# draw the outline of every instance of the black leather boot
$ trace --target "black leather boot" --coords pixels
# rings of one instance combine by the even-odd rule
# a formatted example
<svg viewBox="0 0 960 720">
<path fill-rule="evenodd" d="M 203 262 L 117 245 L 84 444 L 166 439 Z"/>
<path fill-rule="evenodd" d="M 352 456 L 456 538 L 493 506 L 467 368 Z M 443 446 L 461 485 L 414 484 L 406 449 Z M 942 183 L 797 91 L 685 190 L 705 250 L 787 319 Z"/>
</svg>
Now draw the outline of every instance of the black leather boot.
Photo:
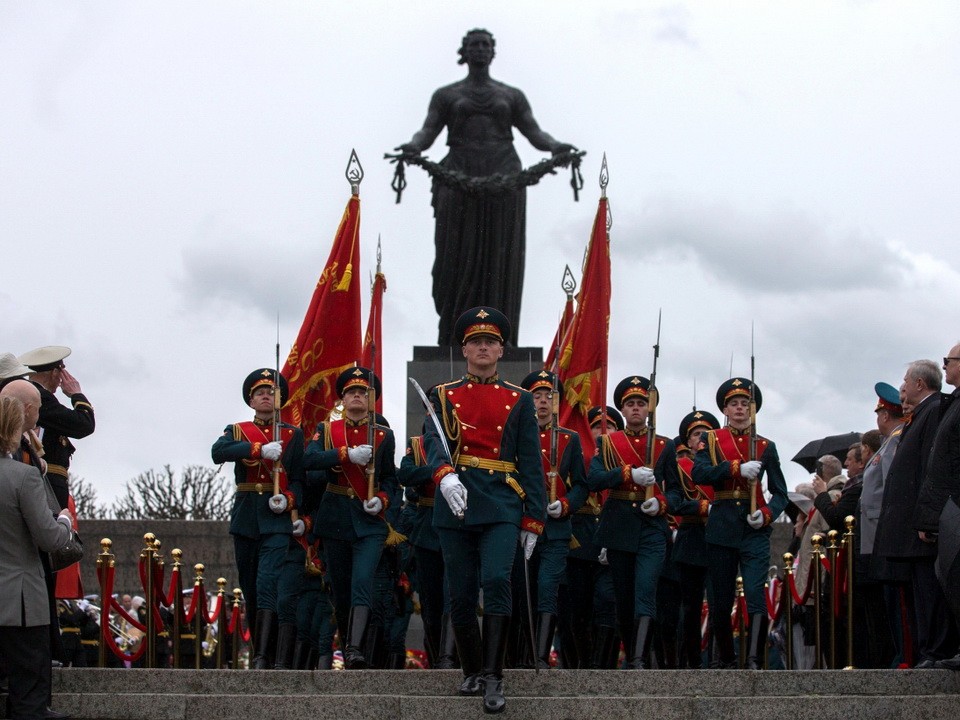
<svg viewBox="0 0 960 720">
<path fill-rule="evenodd" d="M 308 669 L 308 664 L 310 649 L 310 644 L 300 639 L 297 639 L 294 647 L 293 658 L 293 669 L 302 670 Z"/>
<path fill-rule="evenodd" d="M 625 659 L 624 664 L 625 669 L 634 669 L 635 658 L 634 653 L 636 642 L 636 619 L 631 619 L 627 624 L 619 623 L 619 632 L 623 645 Z"/>
<path fill-rule="evenodd" d="M 733 669 L 737 667 L 737 656 L 734 647 L 734 643 L 733 632 L 729 620 L 722 620 L 712 622 L 711 627 L 713 632 L 715 653 L 712 666 L 718 669 Z"/>
<path fill-rule="evenodd" d="M 746 668 L 752 670 L 765 669 L 765 652 L 767 640 L 768 624 L 768 616 L 766 612 L 755 614 L 750 616 L 750 624 L 748 638 Z"/>
<path fill-rule="evenodd" d="M 557 623 L 557 616 L 547 613 L 540 613 L 537 620 L 536 645 L 536 650 L 537 656 L 536 661 L 539 669 L 550 669 L 550 653 L 553 645 L 553 641 Z"/>
<path fill-rule="evenodd" d="M 436 668 L 439 661 L 440 645 L 441 623 L 428 623 L 425 619 L 423 623 L 424 639 L 424 647 L 427 657 L 428 666 L 431 668 Z"/>
<path fill-rule="evenodd" d="M 659 627 L 660 647 L 661 652 L 658 656 L 658 661 L 659 669 L 678 669 L 678 648 L 676 627 L 668 628 L 661 623 Z"/>
<path fill-rule="evenodd" d="M 653 630 L 653 619 L 647 615 L 635 619 L 632 631 L 632 646 L 626 646 L 628 654 L 627 668 L 632 669 L 642 670 L 649 668 L 649 653 Z"/>
<path fill-rule="evenodd" d="M 326 653 L 317 657 L 316 664 L 316 670 L 332 670 L 332 654 Z"/>
<path fill-rule="evenodd" d="M 612 653 L 616 632 L 614 628 L 610 626 L 599 626 L 594 626 L 592 649 L 589 664 L 589 669 L 607 669 L 609 665 L 609 659 Z"/>
<path fill-rule="evenodd" d="M 451 626 L 451 634 L 455 639 L 457 651 L 460 657 L 464 678 L 458 691 L 460 695 L 469 696 L 475 696 L 481 694 L 482 686 L 480 676 L 482 657 L 482 645 L 479 627 L 475 621 L 467 625 L 459 626 Z"/>
<path fill-rule="evenodd" d="M 284 623 L 279 625 L 277 638 L 276 659 L 274 669 L 283 670 L 294 669 L 294 652 L 296 643 L 297 627 L 296 623 Z"/>
<path fill-rule="evenodd" d="M 688 669 L 700 669 L 702 665 L 700 611 L 695 607 L 691 610 L 685 607 L 683 618 L 683 636 L 682 651 L 686 659 Z"/>
<path fill-rule="evenodd" d="M 450 614 L 443 614 L 442 621 L 439 644 L 439 655 L 436 666 L 437 669 L 455 669 L 459 666 L 457 655 L 457 641 L 455 635 L 452 619 Z"/>
<path fill-rule="evenodd" d="M 257 670 L 269 669 L 268 656 L 272 654 L 271 649 L 274 640 L 272 631 L 276 615 L 273 610 L 258 609 L 255 620 L 254 644 L 255 644 L 254 656 L 251 668 Z"/>
<path fill-rule="evenodd" d="M 344 664 L 346 669 L 366 669 L 368 665 L 364 652 L 364 640 L 371 613 L 370 608 L 366 606 L 351 606 L 346 637 L 346 645 L 344 649 Z"/>
<path fill-rule="evenodd" d="M 502 712 L 505 708 L 505 701 L 503 683 L 503 670 L 506 645 L 510 622 L 510 617 L 485 614 L 483 618 L 482 651 L 483 708 L 484 712 L 492 714 Z"/>
</svg>

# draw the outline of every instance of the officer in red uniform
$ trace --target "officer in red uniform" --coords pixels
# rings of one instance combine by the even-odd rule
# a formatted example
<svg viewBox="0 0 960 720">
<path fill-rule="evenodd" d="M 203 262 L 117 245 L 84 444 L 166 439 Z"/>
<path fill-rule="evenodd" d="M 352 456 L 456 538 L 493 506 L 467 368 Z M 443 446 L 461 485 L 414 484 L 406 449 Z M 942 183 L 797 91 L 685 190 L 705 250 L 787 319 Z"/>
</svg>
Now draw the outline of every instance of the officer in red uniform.
<svg viewBox="0 0 960 720">
<path fill-rule="evenodd" d="M 735 377 L 723 383 L 717 391 L 716 401 L 728 422 L 727 427 L 702 434 L 697 448 L 692 475 L 695 484 L 713 486 L 714 497 L 705 530 L 709 567 L 711 628 L 716 641 L 720 667 L 734 667 L 736 663 L 730 617 L 734 600 L 738 570 L 743 579 L 749 619 L 747 668 L 756 669 L 763 667 L 768 620 L 764 587 L 769 565 L 769 545 L 773 522 L 784 510 L 788 502 L 786 484 L 774 443 L 757 435 L 751 448 L 751 380 Z M 753 397 L 758 411 L 763 403 L 760 388 L 753 385 Z M 768 502 L 763 491 L 764 480 L 771 496 Z M 751 490 L 758 509 L 751 511 Z"/>
<path fill-rule="evenodd" d="M 320 470 L 326 485 L 313 525 L 313 532 L 323 540 L 338 626 L 347 669 L 365 669 L 372 660 L 365 655 L 366 637 L 374 604 L 374 577 L 390 530 L 384 514 L 397 491 L 394 434 L 385 424 L 373 423 L 374 444 L 370 444 L 370 416 L 368 406 L 368 392 L 372 389 L 380 396 L 380 379 L 367 368 L 355 367 L 345 371 L 338 377 L 336 388 L 344 407 L 344 418 L 320 423 L 305 453 L 304 464 L 308 471 Z M 367 466 L 372 460 L 374 467 L 373 495 L 369 494 Z"/>
<path fill-rule="evenodd" d="M 694 452 L 689 448 L 698 448 L 701 434 L 707 430 L 717 430 L 720 426 L 716 417 L 707 411 L 695 410 L 682 419 L 679 429 L 679 437 L 685 446 L 682 453 L 678 448 L 678 461 L 682 500 L 672 513 L 679 524 L 673 547 L 673 560 L 679 568 L 681 591 L 683 640 L 682 645 L 687 667 L 693 669 L 700 669 L 702 662 L 702 641 L 701 626 L 702 612 L 708 567 L 705 527 L 713 495 L 713 487 L 694 484 L 692 477 Z"/>
<path fill-rule="evenodd" d="M 538 615 L 535 621 L 536 656 L 533 660 L 541 669 L 550 667 L 549 659 L 558 618 L 558 597 L 560 585 L 564 577 L 572 532 L 571 516 L 585 504 L 589 491 L 585 479 L 585 468 L 580 436 L 574 431 L 561 427 L 556 428 L 555 466 L 551 463 L 553 436 L 553 402 L 563 395 L 563 384 L 548 370 L 531 372 L 521 383 L 522 387 L 532 393 L 540 431 L 540 448 L 548 495 L 547 518 L 544 533 L 540 536 L 530 562 L 531 595 Z M 521 559 L 517 558 L 514 564 L 514 585 L 525 578 Z M 529 630 L 522 644 L 529 648 Z"/>
<path fill-rule="evenodd" d="M 679 501 L 679 482 L 674 443 L 672 439 L 658 435 L 654 438 L 651 462 L 647 462 L 649 379 L 639 376 L 629 376 L 619 383 L 614 394 L 614 402 L 623 414 L 626 426 L 624 431 L 601 436 L 588 473 L 588 483 L 592 491 L 609 490 L 603 507 L 597 541 L 607 552 L 615 590 L 618 622 L 627 657 L 626 669 L 643 669 L 647 667 L 647 659 L 657 607 L 656 598 L 658 580 L 665 560 L 668 526 L 665 516 Z"/>
<path fill-rule="evenodd" d="M 461 379 L 437 386 L 429 395 L 441 429 L 428 419 L 423 441 L 442 499 L 435 502 L 433 519 L 445 559 L 455 636 L 465 679 L 460 688 L 461 694 L 474 695 L 483 692 L 485 712 L 501 712 L 505 707 L 502 670 L 512 607 L 511 593 L 523 589 L 511 588 L 511 570 L 519 542 L 528 559 L 544 527 L 547 505 L 537 420 L 531 393 L 499 379 L 496 368 L 511 329 L 503 313 L 491 307 L 477 307 L 462 313 L 455 326 L 455 337 L 462 347 L 468 370 Z M 482 583 L 484 607 L 482 640 L 475 616 Z"/>
<path fill-rule="evenodd" d="M 255 412 L 254 420 L 228 425 L 212 447 L 213 463 L 235 462 L 236 493 L 231 513 L 230 532 L 233 536 L 240 585 L 247 603 L 248 614 L 255 616 L 253 639 L 254 649 L 253 669 L 267 669 L 275 640 L 273 630 L 277 616 L 277 590 L 282 567 L 291 535 L 305 532 L 303 521 L 292 522 L 291 514 L 302 495 L 304 440 L 300 428 L 281 422 L 279 442 L 274 440 L 275 378 L 279 377 L 281 406 L 287 400 L 288 382 L 273 369 L 262 368 L 252 372 L 244 381 L 242 390 L 244 399 Z M 280 492 L 273 495 L 273 470 L 279 462 Z"/>
</svg>

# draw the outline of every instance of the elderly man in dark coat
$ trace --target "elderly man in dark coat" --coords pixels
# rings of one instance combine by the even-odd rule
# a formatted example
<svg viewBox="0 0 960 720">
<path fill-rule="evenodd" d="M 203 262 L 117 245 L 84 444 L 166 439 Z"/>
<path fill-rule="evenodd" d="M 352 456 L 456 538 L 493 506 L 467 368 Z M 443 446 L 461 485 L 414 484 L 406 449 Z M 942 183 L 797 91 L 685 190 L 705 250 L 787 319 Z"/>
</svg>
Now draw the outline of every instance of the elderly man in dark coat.
<svg viewBox="0 0 960 720">
<path fill-rule="evenodd" d="M 942 373 L 937 364 L 929 360 L 917 360 L 909 364 L 900 390 L 905 406 L 911 409 L 886 481 L 874 552 L 895 562 L 903 563 L 910 567 L 916 627 L 915 640 L 917 654 L 915 667 L 922 669 L 933 668 L 936 662 L 952 655 L 953 638 L 944 596 L 934 570 L 936 548 L 934 544 L 921 540 L 914 528 L 914 516 L 921 483 L 926 476 L 928 461 L 939 419 Z"/>
<path fill-rule="evenodd" d="M 921 486 L 914 515 L 914 525 L 921 541 L 935 545 L 939 531 L 948 532 L 952 529 L 940 527 L 941 515 L 947 502 L 960 503 L 960 399 L 960 343 L 957 343 L 943 359 L 943 367 L 946 383 L 955 387 L 954 393 L 941 397 L 940 414 L 941 418 L 928 462 L 927 472 Z M 939 668 L 960 670 L 960 653 L 956 653 L 951 657 L 939 660 L 935 665 Z M 949 567 L 940 567 L 941 583 L 945 578 Z M 953 651 L 957 650 L 955 633 Z M 954 619 L 960 624 L 960 615 Z"/>
</svg>

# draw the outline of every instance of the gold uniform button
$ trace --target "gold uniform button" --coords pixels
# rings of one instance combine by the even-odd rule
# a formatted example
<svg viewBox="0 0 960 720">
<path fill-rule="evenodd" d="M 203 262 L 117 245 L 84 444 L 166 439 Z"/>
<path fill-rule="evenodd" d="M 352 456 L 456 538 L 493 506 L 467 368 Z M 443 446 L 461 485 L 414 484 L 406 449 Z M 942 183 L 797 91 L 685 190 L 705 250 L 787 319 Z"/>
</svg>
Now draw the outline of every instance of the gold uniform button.
<svg viewBox="0 0 960 720">
<path fill-rule="evenodd" d="M 473 467 L 478 467 L 480 463 L 480 459 L 476 457 L 472 457 L 470 461 L 470 465 Z"/>
</svg>

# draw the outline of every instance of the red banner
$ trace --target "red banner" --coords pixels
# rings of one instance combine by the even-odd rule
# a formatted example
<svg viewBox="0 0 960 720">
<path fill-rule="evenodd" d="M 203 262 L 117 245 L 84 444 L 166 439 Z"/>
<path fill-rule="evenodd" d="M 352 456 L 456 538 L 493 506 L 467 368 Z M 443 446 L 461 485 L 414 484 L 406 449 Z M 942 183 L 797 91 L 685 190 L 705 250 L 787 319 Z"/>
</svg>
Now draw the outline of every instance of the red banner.
<svg viewBox="0 0 960 720">
<path fill-rule="evenodd" d="M 360 355 L 360 258 L 359 253 L 360 205 L 359 196 L 351 196 L 335 236 L 328 260 L 319 279 L 296 341 L 292 347 L 282 371 L 289 384 L 289 398 L 283 409 L 283 419 L 312 433 L 317 424 L 327 418 L 338 400 L 335 387 L 336 379 L 343 370 L 353 366 Z"/>
<path fill-rule="evenodd" d="M 383 355 L 382 332 L 382 320 L 383 296 L 387 288 L 385 276 L 382 272 L 377 272 L 374 281 L 370 311 L 368 318 L 367 327 L 364 337 L 360 365 L 374 370 L 382 380 L 383 371 L 382 359 Z M 382 396 L 377 396 L 376 401 L 376 410 L 382 413 Z"/>
<path fill-rule="evenodd" d="M 588 463 L 595 452 L 595 444 L 589 426 L 587 415 L 592 406 L 606 406 L 606 377 L 611 288 L 610 251 L 607 227 L 607 198 L 601 197 L 595 217 L 578 297 L 577 308 L 567 337 L 562 344 L 559 366 L 559 375 L 565 386 L 565 403 L 561 408 L 560 424 L 577 432 L 581 437 L 585 458 Z"/>
</svg>

